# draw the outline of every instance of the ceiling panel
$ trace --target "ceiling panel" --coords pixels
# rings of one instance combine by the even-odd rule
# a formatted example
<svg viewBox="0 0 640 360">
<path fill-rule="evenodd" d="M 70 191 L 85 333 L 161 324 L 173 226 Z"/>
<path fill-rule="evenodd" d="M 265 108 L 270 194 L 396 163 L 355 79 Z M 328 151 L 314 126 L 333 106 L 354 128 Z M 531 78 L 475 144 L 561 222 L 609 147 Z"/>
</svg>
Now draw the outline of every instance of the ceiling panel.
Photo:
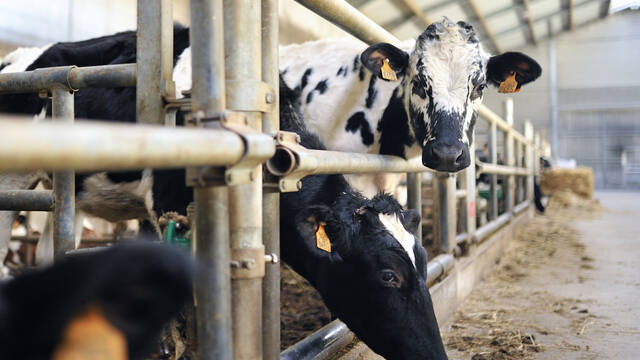
<svg viewBox="0 0 640 360">
<path fill-rule="evenodd" d="M 360 11 L 368 17 L 376 22 L 376 23 L 381 24 L 387 23 L 391 21 L 405 16 L 401 9 L 392 2 L 394 1 L 386 0 L 373 0 L 368 2 L 359 8 Z"/>
<path fill-rule="evenodd" d="M 477 0 L 476 3 L 481 13 L 484 15 L 513 5 L 512 0 Z"/>
<path fill-rule="evenodd" d="M 407 21 L 403 23 L 403 24 L 393 31 L 394 35 L 401 40 L 411 39 L 415 39 L 420 34 L 424 31 L 424 28 L 416 24 L 416 21 Z"/>
<path fill-rule="evenodd" d="M 574 10 L 574 24 L 577 26 L 598 18 L 600 14 L 600 6 L 601 6 L 599 1 L 594 1 L 587 4 L 581 6 L 577 6 Z"/>
<path fill-rule="evenodd" d="M 509 11 L 500 15 L 493 17 L 487 21 L 489 27 L 494 34 L 498 33 L 505 30 L 513 28 L 519 25 L 520 23 L 519 19 L 515 11 Z"/>
<path fill-rule="evenodd" d="M 561 5 L 559 0 L 541 0 L 534 2 L 530 3 L 530 8 L 533 18 L 539 18 L 544 16 L 549 15 L 558 11 L 561 10 Z"/>
<path fill-rule="evenodd" d="M 439 21 L 445 16 L 451 20 L 455 22 L 460 21 L 467 21 L 466 15 L 462 8 L 456 2 L 440 7 L 426 14 L 432 21 Z"/>
<path fill-rule="evenodd" d="M 499 45 L 503 50 L 507 50 L 521 48 L 526 44 L 527 40 L 522 30 L 517 30 L 508 33 L 496 39 Z"/>
</svg>

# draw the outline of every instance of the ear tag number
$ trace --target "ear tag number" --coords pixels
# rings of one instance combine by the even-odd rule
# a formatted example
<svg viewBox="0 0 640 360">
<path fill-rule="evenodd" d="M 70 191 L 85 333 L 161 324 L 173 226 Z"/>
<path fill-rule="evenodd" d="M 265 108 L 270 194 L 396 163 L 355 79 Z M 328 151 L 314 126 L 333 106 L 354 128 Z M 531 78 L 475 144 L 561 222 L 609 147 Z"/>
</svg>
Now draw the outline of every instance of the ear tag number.
<svg viewBox="0 0 640 360">
<path fill-rule="evenodd" d="M 320 223 L 317 231 L 316 232 L 316 244 L 317 248 L 325 251 L 331 253 L 331 243 L 329 238 L 324 228 L 324 224 Z"/>
<path fill-rule="evenodd" d="M 395 72 L 391 67 L 389 63 L 389 58 L 385 59 L 381 68 L 381 75 L 383 79 L 392 81 L 396 81 L 398 80 Z"/>
<path fill-rule="evenodd" d="M 521 89 L 517 88 L 518 84 L 515 78 L 516 73 L 514 72 L 502 82 L 500 84 L 498 91 L 500 93 L 510 93 L 519 92 L 520 90 Z"/>
</svg>

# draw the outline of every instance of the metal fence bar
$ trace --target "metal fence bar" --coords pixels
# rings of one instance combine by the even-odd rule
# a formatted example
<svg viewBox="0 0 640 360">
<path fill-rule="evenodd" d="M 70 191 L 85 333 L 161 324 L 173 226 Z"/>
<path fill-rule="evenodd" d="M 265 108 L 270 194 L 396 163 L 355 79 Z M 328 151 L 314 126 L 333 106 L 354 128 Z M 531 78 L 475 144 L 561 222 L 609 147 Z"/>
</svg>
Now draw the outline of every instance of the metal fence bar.
<svg viewBox="0 0 640 360">
<path fill-rule="evenodd" d="M 488 174 L 505 175 L 509 175 L 528 176 L 530 172 L 527 168 L 513 167 L 512 166 L 498 165 L 476 161 L 476 166 L 478 167 L 477 174 L 481 174 L 484 173 Z"/>
<path fill-rule="evenodd" d="M 513 133 L 515 132 L 513 129 L 514 118 L 513 107 L 513 99 L 508 98 L 503 102 L 504 110 L 504 116 L 511 129 L 504 132 L 504 144 L 505 164 L 508 166 L 515 166 L 514 145 Z M 506 177 L 504 185 L 505 211 L 510 212 L 515 204 L 515 193 L 516 189 L 515 182 L 515 176 L 512 174 Z"/>
<path fill-rule="evenodd" d="M 54 197 L 53 222 L 53 242 L 54 258 L 58 259 L 64 256 L 67 251 L 74 249 L 75 245 L 75 233 L 74 229 L 75 217 L 75 173 L 71 170 L 59 170 L 53 172 L 53 193 Z M 56 86 L 51 89 L 52 101 L 52 116 L 54 121 L 59 122 L 72 123 L 74 120 L 74 93 L 63 87 Z"/>
<path fill-rule="evenodd" d="M 0 94 L 15 93 L 32 93 L 50 89 L 53 86 L 59 86 L 71 89 L 91 88 L 100 87 L 126 87 L 135 86 L 136 82 L 136 64 L 120 64 L 118 65 L 111 65 L 88 67 L 80 67 L 70 66 L 54 67 L 37 69 L 32 71 L 0 74 Z"/>
<path fill-rule="evenodd" d="M 497 184 L 497 178 L 496 174 L 491 174 L 489 177 L 490 182 L 489 203 L 488 205 L 489 209 L 489 219 L 494 220 L 498 215 L 498 197 L 497 193 L 498 189 Z M 490 163 L 497 166 L 497 126 L 496 122 L 490 122 L 489 150 L 490 154 Z M 480 174 L 483 171 L 479 171 Z"/>
<path fill-rule="evenodd" d="M 232 293 L 233 351 L 234 359 L 241 360 L 258 359 L 262 358 L 262 279 L 264 275 L 264 249 L 262 241 L 262 175 L 261 166 L 259 165 L 252 170 L 251 183 L 229 187 L 230 241 L 232 249 L 232 261 L 243 263 L 248 259 L 254 259 L 258 271 L 245 276 L 232 275 Z M 258 93 L 259 87 L 254 85 L 262 81 L 261 44 L 261 2 L 253 0 L 224 0 L 225 71 L 227 82 L 227 96 L 228 108 L 232 110 L 242 110 L 253 129 L 261 131 L 262 115 L 259 111 L 257 104 L 245 103 L 245 99 L 251 99 Z M 231 81 L 237 86 L 229 86 Z"/>
<path fill-rule="evenodd" d="M 279 83 L 278 18 L 279 0 L 262 0 L 261 16 L 262 20 L 262 80 L 275 90 L 275 95 L 271 100 L 273 107 L 272 111 L 263 114 L 262 125 L 262 131 L 269 134 L 275 134 L 279 129 Z M 280 264 L 266 266 L 262 290 L 263 301 L 262 320 L 263 360 L 276 360 L 280 358 Z M 262 236 L 266 253 L 275 254 L 277 260 L 280 256 L 280 195 L 277 188 L 273 187 L 263 192 L 263 231 Z"/>
<path fill-rule="evenodd" d="M 494 220 L 478 228 L 472 238 L 474 243 L 479 243 L 487 238 L 496 231 L 503 227 L 506 224 L 513 218 L 513 213 L 504 213 L 498 217 Z"/>
<path fill-rule="evenodd" d="M 52 211 L 54 206 L 52 191 L 48 190 L 6 190 L 4 191 L 0 191 L 0 211 L 13 210 L 22 211 L 20 210 L 29 211 Z"/>
<path fill-rule="evenodd" d="M 407 173 L 407 208 L 416 210 L 420 216 L 420 222 L 417 228 L 415 235 L 420 243 L 422 243 L 422 208 L 421 173 Z"/>
<path fill-rule="evenodd" d="M 233 164 L 242 158 L 245 147 L 240 136 L 225 130 L 182 128 L 167 128 L 149 125 L 121 124 L 107 124 L 103 122 L 88 122 L 71 125 L 55 123 L 34 123 L 11 116 L 12 121 L 0 121 L 4 139 L 0 143 L 0 170 L 17 171 L 46 169 L 59 170 L 75 169 L 79 171 L 140 169 L 148 167 L 165 168 L 208 165 L 212 166 Z M 272 138 L 264 135 L 265 144 L 273 144 Z"/>
<path fill-rule="evenodd" d="M 172 81 L 173 59 L 173 33 L 172 0 L 137 0 L 137 42 L 136 57 L 137 65 L 136 108 L 137 122 L 152 124 L 164 124 L 163 112 L 164 104 L 163 95 L 173 95 L 174 86 Z"/>
<path fill-rule="evenodd" d="M 196 290 L 196 313 L 198 358 L 229 360 L 233 359 L 232 346 L 232 335 L 230 261 L 228 195 L 227 186 L 219 184 L 204 184 L 194 187 L 195 212 L 196 218 L 195 249 L 200 268 L 195 286 Z M 224 73 L 223 9 L 221 0 L 191 0 L 190 5 L 191 28 L 190 33 L 190 41 L 192 52 L 192 111 L 205 117 L 211 117 L 226 109 Z M 209 130 L 195 129 L 202 134 Z"/>
<path fill-rule="evenodd" d="M 355 334 L 349 330 L 347 326 L 339 320 L 334 320 L 287 349 L 279 355 L 279 359 L 284 360 L 325 360 L 334 358 L 334 354 L 354 340 Z"/>
<path fill-rule="evenodd" d="M 434 242 L 438 243 L 441 249 L 445 252 L 449 252 L 455 247 L 456 225 L 456 198 L 455 194 L 456 186 L 456 180 L 455 175 L 446 173 L 436 173 L 433 180 L 433 196 L 434 200 L 433 225 Z"/>
<path fill-rule="evenodd" d="M 342 29 L 363 41 L 369 44 L 380 42 L 399 43 L 398 39 L 379 25 L 364 15 L 355 8 L 343 0 L 296 0 L 296 1 L 322 17 L 333 23 Z"/>
<path fill-rule="evenodd" d="M 469 147 L 470 161 L 470 165 L 464 172 L 465 181 L 464 182 L 466 189 L 465 205 L 466 223 L 466 231 L 468 235 L 469 245 L 472 245 L 470 240 L 476 229 L 476 167 L 472 164 L 476 164 L 475 155 L 475 144 L 471 143 Z M 473 251 L 470 248 L 469 251 Z"/>
<path fill-rule="evenodd" d="M 526 183 L 526 199 L 533 202 L 534 196 L 534 148 L 533 144 L 534 136 L 534 131 L 532 123 L 528 119 L 525 122 L 524 134 L 528 141 L 525 145 L 525 163 L 528 173 Z"/>
<path fill-rule="evenodd" d="M 491 123 L 495 123 L 498 128 L 504 131 L 507 131 L 512 128 L 507 122 L 494 112 L 485 105 L 480 105 L 478 113 L 481 117 L 485 119 Z M 517 132 L 513 132 L 513 138 L 519 141 L 525 143 L 530 141 L 523 135 Z"/>
</svg>

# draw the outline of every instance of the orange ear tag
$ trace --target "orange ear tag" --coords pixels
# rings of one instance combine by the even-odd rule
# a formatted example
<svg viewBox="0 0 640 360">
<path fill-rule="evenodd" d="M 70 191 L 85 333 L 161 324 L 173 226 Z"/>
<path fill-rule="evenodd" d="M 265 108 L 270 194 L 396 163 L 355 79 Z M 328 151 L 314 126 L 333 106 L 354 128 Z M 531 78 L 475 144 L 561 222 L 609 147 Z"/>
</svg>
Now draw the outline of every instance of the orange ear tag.
<svg viewBox="0 0 640 360">
<path fill-rule="evenodd" d="M 62 338 L 52 357 L 53 360 L 107 359 L 116 360 L 124 360 L 128 359 L 126 339 L 123 334 L 106 320 L 100 309 L 91 305 L 85 313 L 77 316 L 72 320 L 65 330 Z"/>
<path fill-rule="evenodd" d="M 502 82 L 500 84 L 498 91 L 500 93 L 511 93 L 518 92 L 521 90 L 517 88 L 518 84 L 515 78 L 515 72 L 514 72 Z"/>
<path fill-rule="evenodd" d="M 389 58 L 385 59 L 381 68 L 381 75 L 383 79 L 392 81 L 396 81 L 398 80 L 395 72 L 391 67 L 389 64 Z"/>
<path fill-rule="evenodd" d="M 320 223 L 317 231 L 316 232 L 316 247 L 327 252 L 331 253 L 331 243 L 329 238 L 324 228 L 324 224 Z"/>
</svg>

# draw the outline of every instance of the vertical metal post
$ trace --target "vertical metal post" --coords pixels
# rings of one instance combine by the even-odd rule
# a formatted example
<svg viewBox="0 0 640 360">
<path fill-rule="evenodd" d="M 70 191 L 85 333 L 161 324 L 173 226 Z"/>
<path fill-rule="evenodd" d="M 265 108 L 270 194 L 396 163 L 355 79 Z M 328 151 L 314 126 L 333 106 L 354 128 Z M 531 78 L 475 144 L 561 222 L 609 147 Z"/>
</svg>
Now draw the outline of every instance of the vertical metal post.
<svg viewBox="0 0 640 360">
<path fill-rule="evenodd" d="M 559 117 L 558 110 L 558 90 L 557 67 L 556 42 L 555 37 L 552 36 L 549 40 L 549 93 L 550 97 L 551 139 L 552 150 L 554 154 L 558 154 L 559 147 L 558 140 L 558 121 Z M 549 27 L 551 27 L 551 20 L 549 20 Z"/>
<path fill-rule="evenodd" d="M 473 142 L 469 147 L 470 161 L 470 166 L 465 171 L 464 175 L 467 194 L 466 195 L 465 200 L 467 219 L 466 223 L 467 229 L 467 239 L 472 239 L 476 229 L 476 183 L 475 160 L 475 147 Z"/>
<path fill-rule="evenodd" d="M 434 241 L 438 242 L 442 250 L 449 253 L 456 245 L 455 239 L 456 235 L 456 178 L 454 174 L 442 173 L 436 173 L 433 179 L 434 187 Z"/>
<path fill-rule="evenodd" d="M 490 181 L 489 206 L 489 220 L 493 220 L 497 218 L 498 215 L 497 176 L 498 175 L 492 174 L 488 176 Z M 489 150 L 490 154 L 490 160 L 492 164 L 497 164 L 497 124 L 494 122 L 490 122 Z"/>
<path fill-rule="evenodd" d="M 198 347 L 199 359 L 212 359 L 233 360 L 232 349 L 231 295 L 228 202 L 227 187 L 222 184 L 210 185 L 193 188 L 196 211 L 196 255 L 201 267 L 196 283 L 196 304 Z M 225 109 L 225 86 L 222 0 L 190 0 L 191 23 L 190 40 L 192 51 L 192 106 L 194 113 L 200 112 L 203 117 L 212 117 Z"/>
<path fill-rule="evenodd" d="M 257 109 L 246 108 L 244 102 L 247 91 L 259 91 L 255 84 L 262 80 L 261 45 L 261 2 L 253 0 L 224 0 L 225 72 L 227 81 L 236 85 L 227 89 L 227 100 L 229 109 L 244 111 L 251 126 L 257 130 L 262 130 L 262 115 Z M 262 359 L 262 276 L 232 278 L 232 290 L 233 352 L 235 360 Z M 261 165 L 252 170 L 252 182 L 248 184 L 229 186 L 230 240 L 233 253 L 243 252 L 264 253 L 262 241 L 262 176 Z"/>
<path fill-rule="evenodd" d="M 75 217 L 75 175 L 74 171 L 66 171 L 53 171 L 53 192 L 54 196 L 53 223 L 53 239 L 54 259 L 58 259 L 65 255 L 67 251 L 74 249 L 75 245 L 75 233 L 74 229 Z M 52 99 L 52 115 L 54 121 L 74 123 L 74 94 L 68 89 L 56 86 L 51 89 Z"/>
<path fill-rule="evenodd" d="M 524 199 L 524 178 L 521 176 L 516 176 L 516 198 L 515 202 L 518 203 L 522 202 Z M 523 167 L 524 162 L 523 159 L 524 154 L 523 149 L 523 145 L 521 142 L 517 141 L 515 143 L 515 163 L 517 167 Z"/>
<path fill-rule="evenodd" d="M 272 100 L 274 107 L 271 113 L 263 113 L 262 131 L 266 133 L 274 133 L 279 130 L 279 91 L 278 30 L 278 0 L 262 0 L 262 79 L 275 90 L 276 95 Z M 263 300 L 262 318 L 263 328 L 262 332 L 263 342 L 263 358 L 267 360 L 279 360 L 280 354 L 280 264 L 266 265 L 262 290 Z M 280 256 L 280 195 L 276 188 L 271 191 L 265 191 L 263 195 L 263 231 L 262 236 L 266 252 Z"/>
<path fill-rule="evenodd" d="M 172 80 L 173 58 L 173 33 L 172 0 L 137 0 L 137 45 L 136 96 L 136 113 L 138 122 L 152 124 L 164 124 L 163 111 L 163 96 L 174 96 L 175 88 Z"/>
<path fill-rule="evenodd" d="M 514 147 L 513 126 L 514 122 L 513 99 L 508 97 L 503 103 L 504 109 L 504 118 L 510 126 L 510 129 L 504 132 L 504 140 L 505 162 L 506 166 L 515 166 Z M 505 180 L 504 188 L 505 208 L 506 212 L 512 212 L 515 202 L 515 175 L 508 175 Z"/>
<path fill-rule="evenodd" d="M 532 123 L 528 120 L 526 120 L 525 123 L 524 135 L 528 141 L 525 145 L 525 160 L 526 166 L 528 170 L 529 175 L 527 175 L 526 195 L 526 199 L 533 203 L 534 193 L 534 157 L 533 145 L 534 137 L 534 129 Z"/>
<path fill-rule="evenodd" d="M 420 215 L 420 224 L 419 224 L 415 235 L 420 243 L 422 243 L 422 193 L 421 189 L 422 175 L 421 173 L 407 173 L 407 208 L 417 210 Z"/>
</svg>

